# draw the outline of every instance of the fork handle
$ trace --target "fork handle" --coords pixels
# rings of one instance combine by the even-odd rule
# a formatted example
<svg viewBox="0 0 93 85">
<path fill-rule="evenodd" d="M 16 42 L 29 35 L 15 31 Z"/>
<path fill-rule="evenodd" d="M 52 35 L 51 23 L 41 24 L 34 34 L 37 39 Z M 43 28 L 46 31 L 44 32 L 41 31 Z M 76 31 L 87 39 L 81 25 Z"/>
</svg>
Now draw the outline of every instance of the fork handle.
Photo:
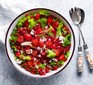
<svg viewBox="0 0 93 85">
<path fill-rule="evenodd" d="M 88 48 L 87 44 L 84 44 L 84 49 L 86 58 L 88 62 L 90 70 L 91 69 L 93 69 L 93 59 L 88 49 Z"/>
<path fill-rule="evenodd" d="M 78 59 L 77 66 L 78 72 L 83 72 L 83 58 L 82 51 L 82 47 L 80 46 L 78 46 Z"/>
</svg>

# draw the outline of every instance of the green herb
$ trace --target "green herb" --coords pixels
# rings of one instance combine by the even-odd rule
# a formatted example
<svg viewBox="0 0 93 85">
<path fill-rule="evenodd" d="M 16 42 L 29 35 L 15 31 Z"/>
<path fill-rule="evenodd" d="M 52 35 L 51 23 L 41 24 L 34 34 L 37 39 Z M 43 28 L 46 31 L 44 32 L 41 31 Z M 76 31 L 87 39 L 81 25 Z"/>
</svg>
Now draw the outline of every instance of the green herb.
<svg viewBox="0 0 93 85">
<path fill-rule="evenodd" d="M 13 35 L 12 34 L 10 39 L 14 41 L 15 42 L 16 41 L 18 37 Z"/>
<path fill-rule="evenodd" d="M 13 35 L 15 35 L 17 32 L 17 28 L 14 28 L 12 34 Z"/>
<path fill-rule="evenodd" d="M 43 29 L 46 25 L 47 19 L 46 18 L 42 18 L 40 19 L 36 22 L 40 22 Z"/>
<path fill-rule="evenodd" d="M 65 47 L 71 44 L 71 42 L 69 40 L 65 39 L 63 44 L 61 44 Z"/>
<path fill-rule="evenodd" d="M 66 51 L 65 57 L 68 58 L 70 54 L 70 51 L 68 51 L 67 53 Z"/>
<path fill-rule="evenodd" d="M 14 35 L 17 33 L 17 29 L 15 28 L 12 33 L 9 40 L 10 44 L 10 45 L 14 45 L 18 37 Z M 11 42 L 12 41 L 14 42 Z"/>
<path fill-rule="evenodd" d="M 23 60 L 31 60 L 31 57 L 29 56 L 25 56 L 24 55 Z"/>
<path fill-rule="evenodd" d="M 40 10 L 38 13 L 42 15 L 49 16 L 49 12 L 46 10 Z"/>
<path fill-rule="evenodd" d="M 46 33 L 50 36 L 53 36 L 52 30 L 53 28 L 51 25 L 50 28 L 47 29 L 50 30 Z"/>
<path fill-rule="evenodd" d="M 50 30 L 47 34 L 50 36 L 53 36 L 53 34 Z"/>
<path fill-rule="evenodd" d="M 15 42 L 11 42 L 11 38 L 10 40 L 9 38 L 10 46 L 12 46 L 16 43 Z"/>
<path fill-rule="evenodd" d="M 71 43 L 71 34 L 69 34 L 65 37 L 63 45 L 64 47 L 70 45 Z"/>
<path fill-rule="evenodd" d="M 22 27 L 23 23 L 22 22 L 18 22 L 17 25 L 18 29 L 20 27 Z"/>
<path fill-rule="evenodd" d="M 31 19 L 31 15 L 28 15 L 27 18 L 29 21 Z"/>
<path fill-rule="evenodd" d="M 28 19 L 28 21 L 30 25 L 29 24 L 29 29 L 32 29 L 35 25 L 36 27 L 36 21 L 32 18 L 30 19 Z"/>
<path fill-rule="evenodd" d="M 15 60 L 19 59 L 19 58 L 15 56 L 15 58 L 14 56 Z"/>
<path fill-rule="evenodd" d="M 23 54 L 22 53 L 19 57 L 22 61 L 31 60 L 31 57 L 30 56 L 26 56 Z"/>
<path fill-rule="evenodd" d="M 57 55 L 56 54 L 55 52 L 51 50 L 47 50 L 47 57 L 49 58 L 53 58 Z"/>
<path fill-rule="evenodd" d="M 60 62 L 59 60 L 57 64 L 59 65 L 63 65 L 64 63 L 64 61 L 60 60 Z"/>
<path fill-rule="evenodd" d="M 45 34 L 40 34 L 39 36 L 42 38 L 42 36 L 43 38 Z"/>
<path fill-rule="evenodd" d="M 50 62 L 51 67 L 52 66 L 55 66 L 56 64 L 56 62 Z"/>
<path fill-rule="evenodd" d="M 19 28 L 23 26 L 23 23 L 28 19 L 26 17 L 22 17 L 24 18 L 20 19 L 16 26 Z"/>
<path fill-rule="evenodd" d="M 63 25 L 62 20 L 59 24 L 59 26 L 57 28 L 57 37 L 61 36 L 62 34 L 62 32 L 63 28 L 62 30 Z"/>
<path fill-rule="evenodd" d="M 44 69 L 45 67 L 45 65 L 44 64 L 40 64 L 39 67 Z"/>
<path fill-rule="evenodd" d="M 11 46 L 11 47 L 13 50 L 14 53 L 15 51 L 16 53 L 17 49 L 15 46 Z"/>
</svg>

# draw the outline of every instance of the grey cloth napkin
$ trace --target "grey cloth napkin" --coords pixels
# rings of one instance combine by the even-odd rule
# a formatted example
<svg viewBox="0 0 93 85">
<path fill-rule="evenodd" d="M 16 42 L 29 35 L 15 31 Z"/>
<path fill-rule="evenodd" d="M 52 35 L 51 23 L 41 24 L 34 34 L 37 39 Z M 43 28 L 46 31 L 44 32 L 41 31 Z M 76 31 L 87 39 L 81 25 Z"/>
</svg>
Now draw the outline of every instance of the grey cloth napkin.
<svg viewBox="0 0 93 85">
<path fill-rule="evenodd" d="M 35 6 L 36 6 L 40 5 L 36 3 L 37 4 L 34 3 L 33 5 L 33 0 L 29 2 L 29 0 L 0 0 L 0 42 L 1 40 L 4 44 L 5 38 L 4 40 L 6 31 L 8 28 L 8 27 L 14 18 L 16 17 L 23 12 L 30 9 L 35 8 Z"/>
</svg>

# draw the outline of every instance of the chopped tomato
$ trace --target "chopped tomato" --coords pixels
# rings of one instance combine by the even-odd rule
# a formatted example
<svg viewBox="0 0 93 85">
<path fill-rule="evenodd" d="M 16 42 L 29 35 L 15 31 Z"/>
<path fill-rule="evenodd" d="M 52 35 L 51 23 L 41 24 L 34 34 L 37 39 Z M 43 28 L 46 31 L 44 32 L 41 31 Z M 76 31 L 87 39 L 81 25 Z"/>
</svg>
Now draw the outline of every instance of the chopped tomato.
<svg viewBox="0 0 93 85">
<path fill-rule="evenodd" d="M 46 52 L 44 51 L 42 52 L 41 53 L 42 56 L 46 56 Z"/>
<path fill-rule="evenodd" d="M 60 50 L 58 49 L 53 49 L 53 50 L 56 54 L 56 56 L 59 56 L 60 54 Z"/>
<path fill-rule="evenodd" d="M 22 54 L 19 52 L 17 52 L 15 53 L 16 57 L 18 57 Z"/>
<path fill-rule="evenodd" d="M 22 28 L 21 30 L 22 34 L 25 34 L 26 33 L 26 29 Z"/>
<path fill-rule="evenodd" d="M 53 22 L 52 18 L 49 17 L 47 20 L 47 23 L 50 24 Z"/>
<path fill-rule="evenodd" d="M 53 28 L 57 28 L 59 24 L 59 23 L 60 22 L 56 21 L 52 23 Z"/>
<path fill-rule="evenodd" d="M 30 41 L 32 38 L 31 34 L 24 34 L 24 38 L 26 41 Z"/>
<path fill-rule="evenodd" d="M 41 14 L 37 13 L 35 18 L 36 20 L 40 19 L 40 15 Z"/>
<path fill-rule="evenodd" d="M 53 70 L 57 70 L 58 68 L 59 67 L 55 66 L 54 65 Z"/>
<path fill-rule="evenodd" d="M 23 36 L 19 36 L 17 40 L 17 42 L 21 43 L 24 42 L 24 37 Z"/>
<path fill-rule="evenodd" d="M 70 50 L 70 46 L 68 46 L 64 48 L 64 52 L 68 52 Z"/>
<path fill-rule="evenodd" d="M 44 42 L 43 41 L 39 41 L 39 45 L 42 49 L 44 46 Z"/>
<path fill-rule="evenodd" d="M 47 74 L 50 70 L 50 69 L 51 68 L 47 67 L 45 69 Z"/>
<path fill-rule="evenodd" d="M 63 53 L 59 58 L 59 60 L 61 60 L 65 62 L 67 59 Z"/>
<path fill-rule="evenodd" d="M 45 75 L 46 74 L 45 70 L 41 69 L 43 68 L 38 68 L 38 71 L 40 75 Z"/>
<path fill-rule="evenodd" d="M 55 37 L 56 34 L 56 30 L 54 29 L 52 29 L 52 33 L 53 33 Z"/>
<path fill-rule="evenodd" d="M 38 53 L 35 49 L 32 54 L 33 56 L 37 56 L 37 52 Z"/>
<path fill-rule="evenodd" d="M 40 28 L 38 28 L 35 33 L 35 34 L 39 34 L 43 33 L 42 29 Z"/>
<path fill-rule="evenodd" d="M 19 45 L 18 45 L 15 47 L 19 50 L 21 50 L 21 46 Z"/>
<path fill-rule="evenodd" d="M 53 45 L 52 41 L 49 40 L 45 43 L 47 48 L 49 48 Z"/>
<path fill-rule="evenodd" d="M 39 42 L 38 43 L 38 39 L 33 39 L 32 41 L 32 45 L 35 47 L 37 47 Z"/>
<path fill-rule="evenodd" d="M 27 19 L 23 24 L 23 27 L 29 27 L 29 23 Z"/>
</svg>

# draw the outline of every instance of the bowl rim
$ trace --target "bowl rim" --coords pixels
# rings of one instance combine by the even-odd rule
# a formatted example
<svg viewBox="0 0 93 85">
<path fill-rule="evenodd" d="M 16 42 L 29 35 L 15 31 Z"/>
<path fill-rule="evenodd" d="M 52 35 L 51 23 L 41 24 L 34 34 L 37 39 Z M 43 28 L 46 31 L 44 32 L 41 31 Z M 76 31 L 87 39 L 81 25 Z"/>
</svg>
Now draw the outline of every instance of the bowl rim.
<svg viewBox="0 0 93 85">
<path fill-rule="evenodd" d="M 21 73 L 27 76 L 34 78 L 44 78 L 52 76 L 57 74 L 66 68 L 67 66 L 70 62 L 73 56 L 75 49 L 75 35 L 73 30 L 71 26 L 67 20 L 59 13 L 51 9 L 45 8 L 34 8 L 29 10 L 28 10 L 24 12 L 23 12 L 16 17 L 11 23 L 8 28 L 5 36 L 5 50 L 8 58 L 12 65 Z M 69 26 L 73 36 L 73 48 L 71 56 L 69 60 L 65 66 L 59 71 L 51 75 L 45 77 L 41 76 L 43 77 L 34 77 L 27 74 L 21 71 L 16 67 L 15 66 L 12 62 L 9 56 L 7 49 L 7 36 L 10 29 L 12 25 L 19 17 L 28 12 L 33 11 L 35 10 L 47 10 L 53 12 L 63 18 Z"/>
</svg>

